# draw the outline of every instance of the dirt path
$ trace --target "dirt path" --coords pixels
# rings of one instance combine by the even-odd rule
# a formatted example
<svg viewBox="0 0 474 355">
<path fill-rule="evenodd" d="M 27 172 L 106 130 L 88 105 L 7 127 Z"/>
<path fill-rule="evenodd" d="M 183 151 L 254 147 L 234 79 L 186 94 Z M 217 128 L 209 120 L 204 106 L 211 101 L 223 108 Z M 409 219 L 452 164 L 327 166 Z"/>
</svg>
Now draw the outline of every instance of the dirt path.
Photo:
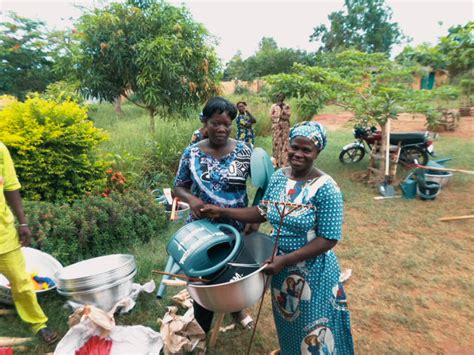
<svg viewBox="0 0 474 355">
<path fill-rule="evenodd" d="M 403 113 L 399 115 L 398 119 L 392 122 L 392 129 L 396 132 L 421 131 L 427 130 L 425 124 L 425 116 L 418 114 Z M 327 114 L 315 115 L 314 119 L 320 122 L 329 130 L 334 130 L 343 127 L 352 128 L 353 124 L 350 120 L 355 116 L 350 112 L 343 112 L 338 114 Z M 439 132 L 439 135 L 451 137 L 474 138 L 474 116 L 468 116 L 466 117 L 461 117 L 460 123 L 456 130 L 451 132 L 443 131 Z"/>
</svg>

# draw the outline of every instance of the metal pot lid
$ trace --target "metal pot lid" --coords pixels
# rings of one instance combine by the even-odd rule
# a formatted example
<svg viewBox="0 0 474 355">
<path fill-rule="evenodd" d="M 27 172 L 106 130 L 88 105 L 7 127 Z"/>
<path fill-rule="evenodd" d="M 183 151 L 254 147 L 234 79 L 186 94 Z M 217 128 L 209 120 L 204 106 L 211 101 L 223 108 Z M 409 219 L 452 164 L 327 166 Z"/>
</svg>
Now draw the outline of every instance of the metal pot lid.
<svg viewBox="0 0 474 355">
<path fill-rule="evenodd" d="M 56 273 L 55 277 L 60 282 L 66 282 L 70 281 L 81 282 L 87 282 L 87 280 L 92 280 L 99 276 L 106 276 L 103 274 L 113 273 L 118 269 L 128 269 L 128 265 L 131 269 L 135 268 L 135 261 L 133 255 L 125 254 L 114 254 L 112 255 L 102 256 L 82 261 L 65 267 Z"/>
</svg>

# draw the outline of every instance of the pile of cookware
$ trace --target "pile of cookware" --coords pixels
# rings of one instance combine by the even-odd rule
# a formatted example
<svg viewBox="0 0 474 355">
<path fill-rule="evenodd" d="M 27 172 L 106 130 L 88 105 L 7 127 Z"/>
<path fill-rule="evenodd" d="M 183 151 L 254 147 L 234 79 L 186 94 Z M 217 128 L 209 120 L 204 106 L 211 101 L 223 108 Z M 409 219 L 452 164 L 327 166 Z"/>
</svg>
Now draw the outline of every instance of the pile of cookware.
<svg viewBox="0 0 474 355">
<path fill-rule="evenodd" d="M 193 299 L 206 309 L 217 312 L 235 312 L 251 306 L 261 298 L 267 284 L 267 277 L 262 271 L 267 265 L 263 262 L 272 255 L 274 245 L 271 238 L 261 233 L 254 233 L 248 236 L 242 236 L 232 226 L 224 224 L 213 224 L 206 220 L 198 220 L 190 223 L 178 230 L 168 244 L 167 251 L 178 267 L 181 273 L 188 277 L 192 278 L 193 282 L 188 281 L 186 285 L 188 291 Z M 173 265 L 171 269 L 177 269 Z"/>
<path fill-rule="evenodd" d="M 137 271 L 134 256 L 126 254 L 115 254 L 90 259 L 76 263 L 64 268 L 56 273 L 57 288 L 59 293 L 78 303 L 93 305 L 108 312 L 120 300 L 130 295 L 132 289 L 133 279 Z"/>
</svg>

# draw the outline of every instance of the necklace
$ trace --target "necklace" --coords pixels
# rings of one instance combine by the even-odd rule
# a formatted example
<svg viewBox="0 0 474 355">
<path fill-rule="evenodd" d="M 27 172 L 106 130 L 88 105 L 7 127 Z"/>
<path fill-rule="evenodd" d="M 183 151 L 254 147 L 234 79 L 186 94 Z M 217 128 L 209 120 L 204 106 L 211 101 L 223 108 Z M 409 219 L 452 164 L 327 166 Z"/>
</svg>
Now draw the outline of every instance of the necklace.
<svg viewBox="0 0 474 355">
<path fill-rule="evenodd" d="M 292 170 L 290 166 L 289 176 L 290 174 L 289 178 L 293 180 L 299 181 L 303 181 L 307 180 L 308 176 L 310 176 L 310 174 L 314 172 L 314 167 L 311 167 L 307 173 L 302 177 L 301 178 L 299 177 L 295 178 L 293 174 L 292 175 Z"/>
</svg>

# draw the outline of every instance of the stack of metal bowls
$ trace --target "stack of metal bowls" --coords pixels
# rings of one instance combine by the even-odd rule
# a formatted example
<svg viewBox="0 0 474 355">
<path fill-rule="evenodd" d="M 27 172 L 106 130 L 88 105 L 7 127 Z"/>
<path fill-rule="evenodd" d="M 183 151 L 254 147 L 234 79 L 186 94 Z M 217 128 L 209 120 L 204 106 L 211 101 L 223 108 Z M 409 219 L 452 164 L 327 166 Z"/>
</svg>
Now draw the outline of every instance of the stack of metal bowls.
<svg viewBox="0 0 474 355">
<path fill-rule="evenodd" d="M 130 295 L 132 289 L 133 279 L 137 271 L 134 256 L 126 254 L 115 254 L 90 259 L 76 263 L 64 268 L 55 274 L 57 285 L 58 293 L 78 303 L 85 304 L 90 304 L 106 311 L 111 310 L 114 305 L 122 299 Z"/>
</svg>

